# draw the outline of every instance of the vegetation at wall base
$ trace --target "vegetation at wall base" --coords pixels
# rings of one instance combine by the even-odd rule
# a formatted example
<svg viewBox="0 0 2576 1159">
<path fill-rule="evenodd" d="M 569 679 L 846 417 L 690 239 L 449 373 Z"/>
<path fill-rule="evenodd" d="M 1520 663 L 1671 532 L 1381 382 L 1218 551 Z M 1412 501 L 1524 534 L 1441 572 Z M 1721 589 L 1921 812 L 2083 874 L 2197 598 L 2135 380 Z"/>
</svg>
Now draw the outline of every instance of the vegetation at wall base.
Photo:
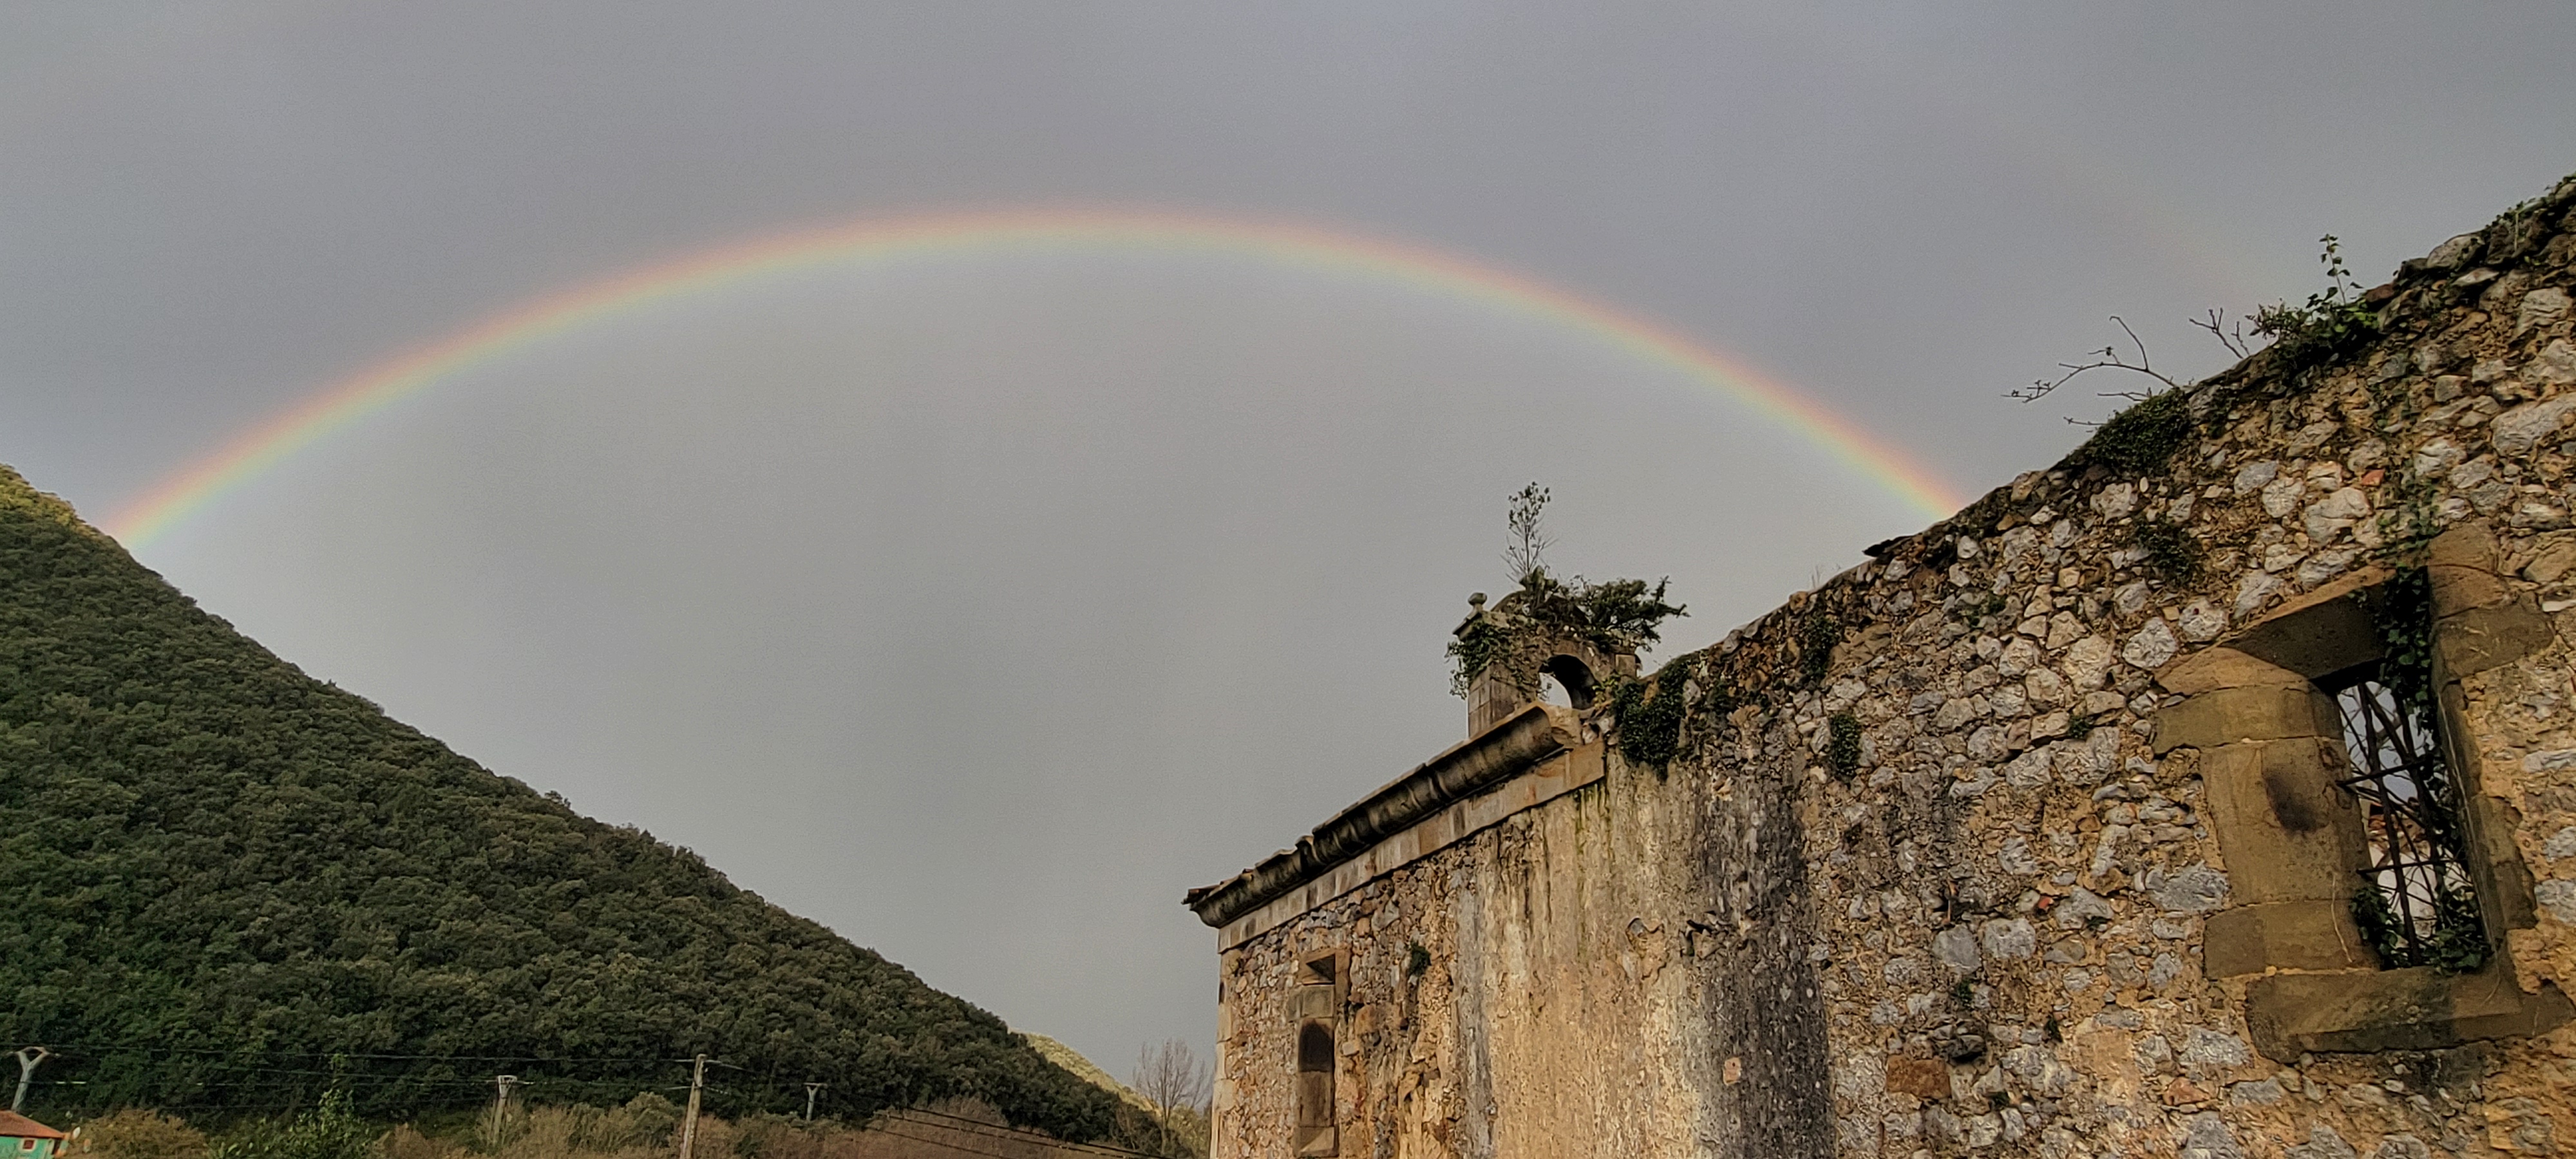
<svg viewBox="0 0 2576 1159">
<path fill-rule="evenodd" d="M 514 1103 L 497 1121 L 489 1104 L 474 1112 L 400 1123 L 388 1129 L 350 1114 L 345 1100 L 327 1096 L 321 1105 L 281 1116 L 241 1119 L 202 1131 L 196 1123 L 133 1107 L 80 1123 L 66 1159 L 493 1159 L 668 1159 L 676 1147 L 682 1112 L 672 1101 L 650 1092 L 620 1106 Z M 894 1159 L 923 1155 L 980 1155 L 1008 1159 L 1109 1159 L 1121 1155 L 1194 1159 L 1205 1154 L 1205 1116 L 1185 1107 L 1186 1124 L 1162 1136 L 1165 1146 L 1143 1151 L 1113 1145 L 1071 1144 L 1011 1128 L 992 1109 L 969 1099 L 883 1113 L 864 1123 L 763 1113 L 731 1118 L 701 1115 L 694 1151 L 707 1159 Z"/>
<path fill-rule="evenodd" d="M 2486 962 L 2490 950 L 2474 898 L 2462 890 L 2445 888 L 2435 896 L 2432 928 L 2419 949 L 2402 935 L 2399 918 L 2383 890 L 2366 882 L 2354 895 L 2351 909 L 2358 929 L 2385 969 L 2430 966 L 2441 972 L 2455 974 L 2474 972 Z"/>
<path fill-rule="evenodd" d="M 365 1159 L 381 1132 L 356 1114 L 346 1091 L 334 1090 L 325 1093 L 314 1108 L 282 1120 L 245 1123 L 209 1148 L 207 1159 Z"/>
<path fill-rule="evenodd" d="M 689 851 L 575 814 L 564 802 L 487 771 L 345 691 L 310 678 L 210 616 L 57 501 L 0 467 L 0 1038 L 53 1047 L 30 1112 L 75 1117 L 117 1106 L 155 1106 L 211 1119 L 315 1106 L 327 1090 L 347 1091 L 351 1113 L 379 1121 L 486 1102 L 494 1073 L 516 1073 L 555 1098 L 612 1104 L 686 1080 L 681 1060 L 702 1051 L 732 1064 L 709 1107 L 730 1114 L 802 1109 L 804 1081 L 827 1082 L 823 1110 L 850 1117 L 947 1098 L 979 1098 L 1018 1123 L 1085 1140 L 1112 1130 L 1116 1098 L 1044 1061 L 993 1015 L 929 987 L 900 966 L 739 889 Z"/>
</svg>

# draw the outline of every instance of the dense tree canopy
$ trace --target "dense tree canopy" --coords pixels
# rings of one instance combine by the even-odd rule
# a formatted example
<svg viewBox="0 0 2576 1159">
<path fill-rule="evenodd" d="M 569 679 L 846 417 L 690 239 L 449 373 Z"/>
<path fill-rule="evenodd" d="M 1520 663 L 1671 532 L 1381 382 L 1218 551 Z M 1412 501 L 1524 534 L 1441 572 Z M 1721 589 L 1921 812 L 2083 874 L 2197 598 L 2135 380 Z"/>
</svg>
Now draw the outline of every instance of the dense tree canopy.
<svg viewBox="0 0 2576 1159">
<path fill-rule="evenodd" d="M 980 1097 L 1018 1122 L 1085 1139 L 1111 1129 L 1114 1098 L 1042 1059 L 993 1015 L 927 986 L 907 970 L 736 887 L 694 855 L 636 830 L 595 822 L 389 718 L 363 698 L 309 678 L 194 604 L 56 501 L 0 466 L 0 1049 L 41 1042 L 58 1051 L 30 1108 L 63 1115 L 130 1103 L 218 1113 L 309 1104 L 333 1086 L 350 1092 L 362 1112 L 387 1117 L 481 1102 L 496 1072 L 522 1075 L 533 1097 L 607 1102 L 686 1081 L 685 1057 L 712 1054 L 710 1105 L 729 1113 L 802 1108 L 805 1081 L 827 1082 L 821 1109 L 846 1116 L 953 1095 Z"/>
</svg>

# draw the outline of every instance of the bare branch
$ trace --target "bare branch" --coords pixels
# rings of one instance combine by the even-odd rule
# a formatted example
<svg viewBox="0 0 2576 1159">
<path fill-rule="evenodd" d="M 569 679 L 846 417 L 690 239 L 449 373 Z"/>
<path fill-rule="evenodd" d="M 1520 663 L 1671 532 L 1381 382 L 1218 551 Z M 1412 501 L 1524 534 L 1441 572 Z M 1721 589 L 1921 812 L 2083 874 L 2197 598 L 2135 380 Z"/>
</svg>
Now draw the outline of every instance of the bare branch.
<svg viewBox="0 0 2576 1159">
<path fill-rule="evenodd" d="M 1204 1126 L 1211 1109 L 1212 1071 L 1184 1041 L 1167 1039 L 1161 1046 L 1141 1046 L 1130 1088 L 1150 1104 L 1154 1133 L 1154 1154 L 1172 1156 L 1201 1155 L 1205 1150 Z"/>
<path fill-rule="evenodd" d="M 2134 346 L 2139 357 L 2135 362 L 2128 361 L 2115 346 L 2105 346 L 2085 362 L 2059 364 L 2065 372 L 2053 380 L 2035 380 L 2031 386 L 2006 392 L 2006 397 L 2027 403 L 2043 399 L 2077 377 L 2090 371 L 2111 369 L 2128 371 L 2145 375 L 2163 384 L 2167 389 L 2178 389 L 2184 385 L 2153 369 L 2147 347 L 2123 319 L 2115 315 L 2109 318 L 2122 329 Z M 2159 392 L 2152 390 L 2144 392 L 2119 391 L 2105 392 L 2100 396 L 2140 401 Z"/>
<path fill-rule="evenodd" d="M 2220 309 L 2213 307 L 2208 310 L 2205 319 L 2190 319 L 2190 324 L 2207 331 L 2232 354 L 2241 360 L 2251 355 L 2251 348 L 2245 333 L 2244 321 L 2240 319 L 2232 324 L 2226 322 Z"/>
<path fill-rule="evenodd" d="M 2148 365 L 2150 360 L 2147 349 L 2131 327 L 2120 316 L 2114 315 L 2109 318 L 2122 329 L 2137 349 L 2140 356 L 2139 369 L 2151 374 L 2155 373 Z"/>
</svg>

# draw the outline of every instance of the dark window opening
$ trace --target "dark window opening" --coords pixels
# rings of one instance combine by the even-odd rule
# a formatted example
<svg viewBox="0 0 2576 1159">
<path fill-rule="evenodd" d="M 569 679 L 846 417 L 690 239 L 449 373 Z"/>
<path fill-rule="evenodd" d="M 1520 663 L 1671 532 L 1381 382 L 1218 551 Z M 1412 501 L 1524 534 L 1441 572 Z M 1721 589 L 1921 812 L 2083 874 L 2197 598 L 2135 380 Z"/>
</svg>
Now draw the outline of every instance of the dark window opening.
<svg viewBox="0 0 2576 1159">
<path fill-rule="evenodd" d="M 1298 1063 L 1296 1079 L 1296 1114 L 1293 1144 L 1298 1156 L 1336 1154 L 1338 1138 L 1334 1113 L 1334 1037 L 1331 1029 L 1321 1022 L 1308 1022 L 1301 1027 L 1298 1039 Z"/>
<path fill-rule="evenodd" d="M 1574 656 L 1560 654 L 1547 661 L 1542 667 L 1541 672 L 1562 688 L 1569 702 L 1568 707 L 1580 710 L 1587 710 L 1592 707 L 1597 681 L 1588 666 Z"/>
<path fill-rule="evenodd" d="M 2369 855 L 2354 902 L 2355 919 L 2386 967 L 2436 966 L 2452 970 L 2474 970 L 2488 952 L 2474 882 L 2467 868 L 2459 789 L 2441 749 L 2431 707 L 2405 699 L 2377 663 L 2326 684 L 2340 709 L 2343 744 L 2354 774 L 2342 781 L 2360 800 Z"/>
<path fill-rule="evenodd" d="M 1320 1023 L 1308 1023 L 1301 1030 L 1299 1045 L 1299 1071 L 1304 1072 L 1330 1072 L 1333 1066 L 1334 1046 L 1331 1031 Z"/>
</svg>

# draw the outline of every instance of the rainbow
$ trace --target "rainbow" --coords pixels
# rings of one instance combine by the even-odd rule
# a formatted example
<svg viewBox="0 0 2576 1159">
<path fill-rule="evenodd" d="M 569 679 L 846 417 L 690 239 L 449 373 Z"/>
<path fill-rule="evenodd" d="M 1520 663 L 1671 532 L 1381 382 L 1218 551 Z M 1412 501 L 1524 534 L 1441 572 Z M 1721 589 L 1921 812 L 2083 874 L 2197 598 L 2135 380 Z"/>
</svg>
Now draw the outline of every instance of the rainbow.
<svg viewBox="0 0 2576 1159">
<path fill-rule="evenodd" d="M 1680 371 L 1801 434 L 1810 444 L 1934 519 L 1949 515 L 1965 502 L 1954 490 L 1907 454 L 1768 376 L 1666 328 L 1525 276 L 1424 247 L 1297 224 L 1155 211 L 1047 210 L 965 213 L 858 222 L 791 232 L 715 247 L 527 301 L 458 332 L 366 368 L 270 418 L 153 486 L 107 519 L 109 532 L 130 548 L 144 547 L 196 512 L 304 449 L 443 380 L 594 322 L 657 304 L 716 293 L 791 271 L 847 263 L 876 263 L 971 254 L 1073 250 L 1214 253 L 1389 282 L 1565 327 L 1623 350 L 1645 362 Z"/>
</svg>

